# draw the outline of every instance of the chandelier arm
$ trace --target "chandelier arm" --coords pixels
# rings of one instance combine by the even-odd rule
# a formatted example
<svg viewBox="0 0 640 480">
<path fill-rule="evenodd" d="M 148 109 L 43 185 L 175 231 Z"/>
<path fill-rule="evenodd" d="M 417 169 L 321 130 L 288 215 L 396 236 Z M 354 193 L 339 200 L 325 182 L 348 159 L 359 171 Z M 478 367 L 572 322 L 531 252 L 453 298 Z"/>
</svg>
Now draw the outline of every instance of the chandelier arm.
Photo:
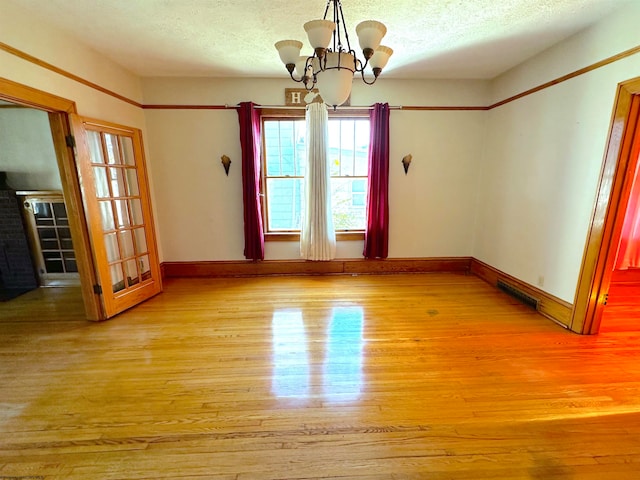
<svg viewBox="0 0 640 480">
<path fill-rule="evenodd" d="M 305 89 L 310 90 L 314 88 L 316 83 L 316 79 L 315 75 L 311 78 L 306 74 L 308 70 L 306 64 L 304 73 L 299 80 L 294 77 L 295 65 L 291 64 L 287 64 L 287 70 L 289 71 L 290 77 L 294 82 L 299 83 L 303 83 Z M 313 81 L 310 88 L 308 85 L 310 80 L 314 80 Z"/>
<path fill-rule="evenodd" d="M 344 16 L 340 0 L 336 0 L 339 5 L 339 11 L 343 26 L 347 49 L 348 52 L 352 51 L 350 44 L 347 27 L 344 18 Z"/>
<path fill-rule="evenodd" d="M 365 74 L 363 69 L 362 71 L 360 71 L 362 77 L 362 81 L 367 85 L 372 85 L 376 82 L 377 78 L 378 77 L 374 77 L 373 81 L 370 82 L 366 80 Z"/>
<path fill-rule="evenodd" d="M 378 68 L 374 68 L 373 70 L 374 76 L 373 80 L 371 82 L 367 81 L 364 73 L 364 69 L 360 71 L 362 78 L 363 83 L 367 85 L 373 85 L 377 80 L 380 74 L 382 69 Z"/>
<path fill-rule="evenodd" d="M 327 3 L 324 13 L 323 18 L 323 19 L 327 20 L 326 19 L 330 4 L 334 1 L 332 0 L 328 0 Z"/>
<path fill-rule="evenodd" d="M 365 61 L 363 65 L 361 61 L 360 60 L 361 68 L 358 68 L 358 64 L 359 60 L 358 60 L 356 52 L 353 50 L 349 50 L 349 54 L 353 55 L 354 59 L 354 72 L 363 72 L 367 66 L 369 61 L 365 56 Z"/>
<path fill-rule="evenodd" d="M 341 12 L 341 5 L 340 0 L 333 0 L 334 5 L 333 20 L 336 26 L 334 31 L 333 38 L 333 48 L 334 52 L 340 52 L 342 49 L 342 44 L 340 32 L 340 19 L 338 13 L 340 9 Z M 337 39 L 337 45 L 336 42 L 336 37 Z"/>
<path fill-rule="evenodd" d="M 304 81 L 304 77 L 299 78 L 301 79 L 296 79 L 294 76 L 293 72 L 294 71 L 290 72 L 290 77 L 294 82 L 299 83 L 303 82 Z"/>
<path fill-rule="evenodd" d="M 307 91 L 312 91 L 315 87 L 316 89 L 317 79 L 317 78 L 315 74 L 314 73 L 311 79 L 312 81 L 304 84 Z"/>
<path fill-rule="evenodd" d="M 326 55 L 323 57 L 318 59 L 318 61 L 320 72 L 322 72 L 326 70 L 327 68 L 327 55 Z M 316 73 L 317 72 L 314 72 L 314 77 Z"/>
</svg>

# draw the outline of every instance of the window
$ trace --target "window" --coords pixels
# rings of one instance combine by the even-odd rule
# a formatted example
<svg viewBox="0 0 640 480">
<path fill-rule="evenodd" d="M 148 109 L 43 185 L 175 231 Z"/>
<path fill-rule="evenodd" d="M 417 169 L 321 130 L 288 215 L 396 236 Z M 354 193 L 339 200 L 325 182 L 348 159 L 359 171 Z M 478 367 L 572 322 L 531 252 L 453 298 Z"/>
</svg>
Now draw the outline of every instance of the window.
<svg viewBox="0 0 640 480">
<path fill-rule="evenodd" d="M 299 232 L 304 198 L 304 178 L 306 162 L 306 129 L 305 120 L 301 118 L 282 118 L 264 117 L 262 133 L 264 142 L 263 159 L 264 224 L 267 233 Z M 329 150 L 333 217 L 336 231 L 364 231 L 366 224 L 366 190 L 368 170 L 369 132 L 369 117 L 332 117 L 328 122 Z"/>
</svg>

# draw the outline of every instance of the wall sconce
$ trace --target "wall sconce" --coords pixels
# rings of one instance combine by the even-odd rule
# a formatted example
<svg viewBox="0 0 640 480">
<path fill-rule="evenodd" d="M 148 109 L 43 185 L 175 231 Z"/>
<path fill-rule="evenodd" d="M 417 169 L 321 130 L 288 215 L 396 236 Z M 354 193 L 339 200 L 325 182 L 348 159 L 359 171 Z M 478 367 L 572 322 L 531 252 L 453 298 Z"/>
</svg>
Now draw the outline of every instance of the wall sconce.
<svg viewBox="0 0 640 480">
<path fill-rule="evenodd" d="M 408 170 L 412 160 L 412 156 L 413 155 L 409 154 L 404 157 L 403 157 L 402 161 L 401 161 L 404 168 L 405 174 L 405 176 L 408 172 Z"/>
<path fill-rule="evenodd" d="M 228 156 L 224 155 L 221 158 L 221 162 L 224 168 L 226 175 L 228 176 L 231 163 L 231 159 Z"/>
</svg>

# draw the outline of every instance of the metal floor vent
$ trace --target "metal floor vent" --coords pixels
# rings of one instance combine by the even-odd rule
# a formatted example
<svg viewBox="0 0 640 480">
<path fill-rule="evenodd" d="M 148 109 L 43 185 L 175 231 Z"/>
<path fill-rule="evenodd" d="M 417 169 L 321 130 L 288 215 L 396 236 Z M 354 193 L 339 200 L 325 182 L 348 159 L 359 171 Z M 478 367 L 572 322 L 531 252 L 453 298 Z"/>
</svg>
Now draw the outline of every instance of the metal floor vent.
<svg viewBox="0 0 640 480">
<path fill-rule="evenodd" d="M 511 285 L 506 283 L 501 280 L 497 280 L 497 287 L 504 292 L 528 306 L 536 310 L 538 309 L 539 300 L 531 296 Z"/>
</svg>

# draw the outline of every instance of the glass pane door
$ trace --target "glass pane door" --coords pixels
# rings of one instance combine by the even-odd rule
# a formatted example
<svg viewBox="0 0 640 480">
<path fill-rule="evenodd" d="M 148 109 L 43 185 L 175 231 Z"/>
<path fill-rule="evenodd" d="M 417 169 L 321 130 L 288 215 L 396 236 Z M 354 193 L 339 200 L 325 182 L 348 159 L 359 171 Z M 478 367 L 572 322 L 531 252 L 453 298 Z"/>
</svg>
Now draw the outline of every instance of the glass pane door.
<svg viewBox="0 0 640 480">
<path fill-rule="evenodd" d="M 147 244 L 146 239 L 148 226 L 144 222 L 141 210 L 140 186 L 133 151 L 133 142 L 132 137 L 91 130 L 87 130 L 95 186 L 101 219 L 102 233 L 104 237 L 110 276 L 109 286 L 113 293 L 121 292 L 150 279 Z"/>
<path fill-rule="evenodd" d="M 94 213 L 88 221 L 95 250 L 105 308 L 110 316 L 138 303 L 160 291 L 159 265 L 157 255 L 140 132 L 134 129 L 122 129 L 92 121 L 84 120 L 83 125 L 83 134 L 87 160 L 82 167 L 83 176 L 89 180 L 84 196 L 88 211 Z"/>
</svg>

